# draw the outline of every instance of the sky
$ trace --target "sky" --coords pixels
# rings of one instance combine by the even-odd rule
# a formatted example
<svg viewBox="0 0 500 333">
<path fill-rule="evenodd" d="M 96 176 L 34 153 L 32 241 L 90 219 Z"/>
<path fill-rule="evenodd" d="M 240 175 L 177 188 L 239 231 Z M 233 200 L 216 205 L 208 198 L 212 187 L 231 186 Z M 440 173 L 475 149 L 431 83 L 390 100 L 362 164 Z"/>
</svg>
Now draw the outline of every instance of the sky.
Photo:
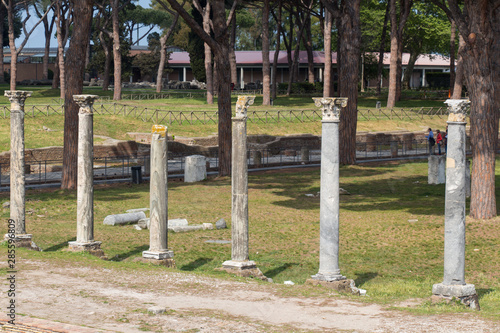
<svg viewBox="0 0 500 333">
<path fill-rule="evenodd" d="M 45 39 L 43 25 L 41 22 L 40 24 L 31 35 L 25 47 L 28 48 L 38 48 L 36 47 L 45 48 Z M 141 0 L 134 2 L 138 5 L 140 5 L 145 8 L 150 8 L 151 0 Z M 27 25 L 28 31 L 36 24 L 37 18 L 36 14 L 32 14 L 32 18 L 30 20 Z M 24 35 L 21 35 L 16 41 L 16 45 L 18 48 L 24 39 Z M 57 40 L 54 36 L 51 40 L 51 47 L 57 47 Z M 140 41 L 139 45 L 147 46 L 147 39 L 145 38 Z M 54 31 L 53 35 L 55 35 L 55 27 Z M 144 32 L 146 32 L 145 28 L 143 28 Z M 141 29 L 138 33 L 141 34 Z M 134 31 L 134 37 L 136 34 Z"/>
</svg>

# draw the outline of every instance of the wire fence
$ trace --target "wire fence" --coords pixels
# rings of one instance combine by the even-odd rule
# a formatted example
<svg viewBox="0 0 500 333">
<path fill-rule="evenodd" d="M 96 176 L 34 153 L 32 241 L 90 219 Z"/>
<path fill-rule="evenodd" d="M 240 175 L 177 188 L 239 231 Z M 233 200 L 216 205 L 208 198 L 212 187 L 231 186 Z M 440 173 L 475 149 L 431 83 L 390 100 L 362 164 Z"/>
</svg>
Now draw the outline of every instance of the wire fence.
<svg viewBox="0 0 500 333">
<path fill-rule="evenodd" d="M 218 110 L 193 110 L 189 111 L 169 110 L 161 109 L 152 107 L 136 106 L 119 103 L 105 103 L 99 100 L 94 106 L 94 113 L 100 115 L 121 115 L 125 117 L 133 117 L 144 122 L 189 125 L 218 123 Z M 415 120 L 432 119 L 436 117 L 440 119 L 445 119 L 448 115 L 448 111 L 446 107 L 423 107 L 419 108 L 400 108 L 388 109 L 384 108 L 364 109 L 358 109 L 358 121 L 384 120 Z M 322 115 L 320 109 L 298 109 L 278 110 L 265 110 L 249 111 L 247 115 L 249 123 L 311 122 L 322 120 Z M 25 105 L 25 117 L 32 117 L 56 115 L 64 115 L 64 104 L 52 104 L 50 105 Z M 3 105 L 0 111 L 0 118 L 6 119 L 10 117 L 10 107 Z"/>
</svg>

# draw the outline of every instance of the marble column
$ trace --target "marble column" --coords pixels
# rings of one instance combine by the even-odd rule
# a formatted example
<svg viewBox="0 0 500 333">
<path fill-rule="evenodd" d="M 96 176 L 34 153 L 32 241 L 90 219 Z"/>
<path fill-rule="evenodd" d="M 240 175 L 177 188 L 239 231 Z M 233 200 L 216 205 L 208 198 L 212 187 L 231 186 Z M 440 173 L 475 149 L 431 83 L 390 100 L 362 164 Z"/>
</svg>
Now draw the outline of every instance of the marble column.
<svg viewBox="0 0 500 333">
<path fill-rule="evenodd" d="M 445 216 L 444 255 L 444 275 L 443 282 L 433 286 L 432 291 L 434 295 L 446 298 L 456 298 L 473 308 L 479 308 L 478 300 L 474 285 L 465 283 L 465 240 L 466 198 L 466 151 L 465 147 L 466 133 L 466 112 L 470 104 L 469 100 L 448 100 L 444 102 L 448 105 L 449 112 L 448 123 L 448 139 L 446 169 Z"/>
<path fill-rule="evenodd" d="M 79 107 L 78 144 L 78 150 L 77 163 L 78 167 L 77 182 L 77 236 L 76 241 L 69 242 L 69 249 L 72 251 L 79 251 L 100 252 L 101 242 L 94 240 L 94 213 L 93 194 L 94 196 L 93 183 L 94 179 L 93 174 L 93 102 L 100 97 L 96 95 L 74 95 L 73 98 Z"/>
<path fill-rule="evenodd" d="M 321 163 L 320 200 L 320 264 L 318 273 L 312 276 L 312 279 L 329 282 L 347 279 L 340 273 L 339 264 L 339 167 L 339 126 L 340 108 L 347 106 L 347 98 L 313 98 L 316 106 L 321 107 L 322 111 Z"/>
<path fill-rule="evenodd" d="M 11 122 L 10 131 L 11 129 L 10 137 L 11 141 L 10 154 L 10 219 L 14 221 L 15 229 L 15 240 L 17 246 L 38 249 L 32 241 L 32 234 L 26 234 L 25 215 L 25 152 L 24 129 L 24 108 L 25 100 L 32 95 L 32 91 L 5 91 L 4 96 L 8 97 L 11 103 L 10 116 Z M 10 235 L 5 235 L 6 240 Z"/>
<path fill-rule="evenodd" d="M 152 130 L 151 150 L 150 183 L 150 248 L 142 253 L 142 258 L 157 261 L 163 261 L 166 266 L 174 266 L 173 256 L 174 252 L 168 249 L 168 194 L 167 181 L 168 177 L 167 156 L 167 127 L 162 125 L 153 125 Z"/>
<path fill-rule="evenodd" d="M 223 262 L 223 268 L 234 269 L 243 269 L 256 268 L 255 262 L 249 260 L 248 204 L 248 180 L 247 157 L 247 131 L 246 124 L 248 107 L 254 103 L 254 96 L 238 96 L 236 107 L 236 115 L 232 119 L 232 223 L 232 253 L 231 260 Z"/>
</svg>

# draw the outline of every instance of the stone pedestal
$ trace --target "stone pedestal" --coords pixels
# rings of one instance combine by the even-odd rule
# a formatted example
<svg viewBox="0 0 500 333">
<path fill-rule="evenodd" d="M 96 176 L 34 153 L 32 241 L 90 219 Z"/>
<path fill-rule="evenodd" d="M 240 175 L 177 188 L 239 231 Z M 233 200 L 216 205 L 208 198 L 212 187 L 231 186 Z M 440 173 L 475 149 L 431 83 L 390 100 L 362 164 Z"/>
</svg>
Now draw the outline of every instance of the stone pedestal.
<svg viewBox="0 0 500 333">
<path fill-rule="evenodd" d="M 444 275 L 443 282 L 434 285 L 432 291 L 435 297 L 460 299 L 464 304 L 479 310 L 479 305 L 474 285 L 465 283 L 465 228 L 466 206 L 465 198 L 466 192 L 466 159 L 465 140 L 466 136 L 465 129 L 466 124 L 465 119 L 469 102 L 465 100 L 446 100 L 449 108 L 448 129 L 448 142 L 446 168 L 445 224 L 444 247 Z"/>
<path fill-rule="evenodd" d="M 201 181 L 207 178 L 206 163 L 206 157 L 201 155 L 194 155 L 186 157 L 185 162 L 184 178 L 184 182 L 196 182 Z"/>
<path fill-rule="evenodd" d="M 255 262 L 249 260 L 249 243 L 248 220 L 248 180 L 247 157 L 247 131 L 246 124 L 248 107 L 254 103 L 255 96 L 238 96 L 238 100 L 236 106 L 236 115 L 232 119 L 232 173 L 231 177 L 232 183 L 232 221 L 231 225 L 232 233 L 232 245 L 231 260 L 225 261 L 222 265 L 223 269 L 239 275 L 243 275 L 257 269 Z"/>
<path fill-rule="evenodd" d="M 347 278 L 340 274 L 339 263 L 339 199 L 340 195 L 339 188 L 339 137 L 340 107 L 345 107 L 347 104 L 347 98 L 313 98 L 316 106 L 321 107 L 322 111 L 321 170 L 320 197 L 320 265 L 318 274 L 312 276 L 313 279 L 328 282 L 343 280 Z"/>
<path fill-rule="evenodd" d="M 444 184 L 446 180 L 446 176 L 445 167 L 446 156 L 442 155 L 430 155 L 428 158 L 428 184 Z"/>
<path fill-rule="evenodd" d="M 10 240 L 8 239 L 13 239 L 14 243 L 16 247 L 21 247 L 30 249 L 38 251 L 42 251 L 41 250 L 32 240 L 32 234 L 23 234 L 17 235 L 16 233 L 15 237 L 11 238 L 11 234 L 5 234 L 4 239 L 6 241 Z"/>
<path fill-rule="evenodd" d="M 301 162 L 308 163 L 310 160 L 310 151 L 308 147 L 301 147 Z"/>
<path fill-rule="evenodd" d="M 96 95 L 74 95 L 73 98 L 79 106 L 78 147 L 78 154 L 77 161 L 78 165 L 77 186 L 77 238 L 75 242 L 69 242 L 69 247 L 71 251 L 86 251 L 101 257 L 105 255 L 100 248 L 101 242 L 94 241 L 94 215 L 93 192 L 93 109 L 92 107 L 95 100 L 100 97 Z"/>
<path fill-rule="evenodd" d="M 256 151 L 252 151 L 253 166 L 254 165 L 256 167 L 261 167 L 262 165 L 262 155 L 261 151 L 260 151 L 254 150 Z"/>
<path fill-rule="evenodd" d="M 153 125 L 152 130 L 151 148 L 150 203 L 150 247 L 148 251 L 143 251 L 142 258 L 146 260 L 153 261 L 155 260 L 165 262 L 160 264 L 170 267 L 175 266 L 173 251 L 168 250 L 168 190 L 167 183 L 168 175 L 167 152 L 167 127 L 160 125 Z"/>
</svg>

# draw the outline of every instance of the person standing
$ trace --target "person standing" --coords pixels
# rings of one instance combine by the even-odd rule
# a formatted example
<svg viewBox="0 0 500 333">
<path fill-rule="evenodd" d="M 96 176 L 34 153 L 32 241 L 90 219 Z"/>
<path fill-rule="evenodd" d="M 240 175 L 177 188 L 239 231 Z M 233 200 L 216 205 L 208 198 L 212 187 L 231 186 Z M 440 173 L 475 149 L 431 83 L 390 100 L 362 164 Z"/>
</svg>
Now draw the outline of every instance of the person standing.
<svg viewBox="0 0 500 333">
<path fill-rule="evenodd" d="M 424 137 L 426 137 L 428 141 L 429 153 L 431 156 L 433 153 L 433 146 L 435 145 L 435 141 L 432 129 L 430 128 L 428 128 L 428 135 Z"/>
<path fill-rule="evenodd" d="M 444 143 L 442 134 L 441 134 L 440 130 L 437 130 L 436 133 L 436 141 L 438 148 L 438 155 L 441 155 L 441 145 Z"/>
</svg>

